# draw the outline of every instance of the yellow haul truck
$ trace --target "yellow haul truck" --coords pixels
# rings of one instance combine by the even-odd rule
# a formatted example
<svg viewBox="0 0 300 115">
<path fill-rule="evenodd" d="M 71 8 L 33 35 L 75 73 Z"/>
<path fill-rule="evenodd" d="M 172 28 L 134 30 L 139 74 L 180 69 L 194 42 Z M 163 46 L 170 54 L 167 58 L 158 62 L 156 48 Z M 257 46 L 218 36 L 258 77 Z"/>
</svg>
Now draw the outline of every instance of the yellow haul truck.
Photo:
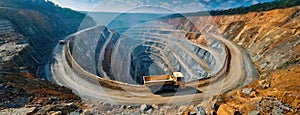
<svg viewBox="0 0 300 115">
<path fill-rule="evenodd" d="M 146 86 L 152 89 L 155 89 L 156 91 L 160 90 L 169 89 L 177 90 L 178 88 L 179 87 L 184 88 L 184 78 L 182 73 L 180 72 L 172 72 L 172 74 L 164 75 L 147 76 L 143 76 L 144 84 Z"/>
</svg>

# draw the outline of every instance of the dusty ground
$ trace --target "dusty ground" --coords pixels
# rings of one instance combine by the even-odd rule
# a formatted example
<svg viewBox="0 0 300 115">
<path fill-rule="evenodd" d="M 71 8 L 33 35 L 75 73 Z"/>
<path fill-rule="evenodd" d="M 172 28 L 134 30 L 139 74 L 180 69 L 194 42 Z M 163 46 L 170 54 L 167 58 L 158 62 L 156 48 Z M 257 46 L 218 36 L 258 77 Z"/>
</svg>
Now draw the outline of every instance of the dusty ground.
<svg viewBox="0 0 300 115">
<path fill-rule="evenodd" d="M 0 114 L 34 114 L 32 113 L 41 114 L 59 113 L 64 114 L 79 111 L 83 111 L 83 105 L 79 103 L 81 102 L 80 97 L 73 94 L 72 91 L 64 87 L 36 78 L 29 74 L 15 74 L 1 73 L 0 76 Z"/>
<path fill-rule="evenodd" d="M 215 113 L 222 114 L 232 114 L 236 113 L 257 115 L 258 113 L 261 114 L 300 114 L 300 82 L 300 65 L 294 65 L 289 67 L 272 72 L 266 77 L 246 86 L 235 93 L 234 94 L 222 95 L 217 100 L 217 104 L 218 108 L 214 110 Z"/>
<path fill-rule="evenodd" d="M 139 106 L 129 105 L 110 105 L 109 103 L 101 102 L 95 102 L 83 104 L 80 98 L 72 93 L 71 90 L 65 88 L 34 77 L 29 74 L 15 75 L 6 74 L 2 73 L 0 79 L 1 100 L 0 105 L 0 114 L 15 113 L 24 112 L 30 114 L 63 114 L 70 113 L 72 112 L 78 114 L 85 112 L 84 114 L 93 113 L 98 114 L 102 113 L 107 114 L 142 114 L 142 113 L 155 115 L 160 114 L 189 114 L 204 113 L 204 108 L 199 105 L 143 105 Z M 242 88 L 233 94 L 222 95 L 214 99 L 218 102 L 213 105 L 211 110 L 206 112 L 213 114 L 250 114 L 254 115 L 261 114 L 300 114 L 300 76 L 300 65 L 293 65 L 288 67 L 272 72 L 265 77 L 257 81 Z M 83 108 L 90 108 L 87 110 Z"/>
</svg>

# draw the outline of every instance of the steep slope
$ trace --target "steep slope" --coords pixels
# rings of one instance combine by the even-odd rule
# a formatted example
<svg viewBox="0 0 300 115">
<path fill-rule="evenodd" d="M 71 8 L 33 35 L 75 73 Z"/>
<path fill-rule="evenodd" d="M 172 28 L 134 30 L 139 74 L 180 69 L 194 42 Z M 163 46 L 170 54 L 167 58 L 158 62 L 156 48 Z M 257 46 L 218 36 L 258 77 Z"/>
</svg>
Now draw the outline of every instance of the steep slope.
<svg viewBox="0 0 300 115">
<path fill-rule="evenodd" d="M 278 9 L 270 11 L 258 12 L 253 12 L 246 14 L 238 15 L 240 14 L 232 15 L 208 16 L 195 17 L 179 18 L 169 19 L 164 21 L 172 25 L 183 28 L 188 31 L 194 31 L 209 32 L 218 31 L 222 33 L 225 38 L 235 41 L 239 45 L 243 47 L 248 50 L 254 62 L 261 73 L 265 73 L 279 68 L 290 62 L 298 63 L 299 57 L 299 51 L 297 50 L 299 46 L 300 28 L 300 20 L 299 22 L 300 14 L 300 6 L 284 9 Z M 198 36 L 191 33 L 186 34 L 195 42 L 199 41 L 204 36 L 198 35 Z M 181 23 L 185 23 L 182 25 L 176 25 Z"/>
<path fill-rule="evenodd" d="M 299 70 L 300 54 L 299 50 L 300 44 L 300 6 L 296 6 L 290 8 L 259 12 L 252 12 L 245 14 L 210 16 L 197 16 L 182 18 L 173 18 L 161 20 L 167 23 L 191 32 L 187 32 L 186 35 L 194 42 L 200 42 L 205 36 L 200 34 L 196 35 L 192 33 L 197 31 L 204 32 L 210 32 L 214 33 L 216 31 L 221 32 L 225 38 L 233 41 L 247 50 L 258 70 L 260 71 L 261 79 L 256 82 L 245 87 L 233 94 L 226 94 L 219 98 L 213 98 L 212 101 L 217 101 L 217 103 L 213 105 L 204 105 L 205 107 L 214 108 L 211 110 L 207 109 L 207 112 L 211 114 L 261 114 L 299 114 Z"/>
<path fill-rule="evenodd" d="M 54 5 L 53 3 L 42 0 L 1 0 L 0 3 L 0 99 L 0 115 L 15 114 L 68 114 L 72 112 L 81 111 L 83 108 L 80 97 L 76 96 L 72 91 L 66 88 L 42 79 L 40 77 L 45 78 L 44 69 L 52 54 L 53 47 L 57 44 L 58 41 L 64 37 L 81 29 L 87 28 L 95 25 L 92 19 L 86 16 L 86 25 L 81 23 L 85 17 L 85 15 L 68 9 L 64 9 Z M 36 73 L 39 76 L 32 75 Z M 80 25 L 83 28 L 79 28 Z"/>
<path fill-rule="evenodd" d="M 22 35 L 17 33 L 16 32 L 16 31 L 13 24 L 8 20 L 1 18 L 0 19 L 0 68 L 1 72 L 15 72 L 19 71 L 26 72 L 34 72 L 36 68 L 36 64 L 39 62 L 32 56 L 30 55 L 34 54 L 37 54 L 33 48 L 29 46 L 28 41 L 29 40 Z"/>
<path fill-rule="evenodd" d="M 85 18 L 85 15 L 69 9 L 62 8 L 49 1 L 41 0 L 1 0 L 1 16 L 8 19 L 13 23 L 14 23 L 18 31 L 22 34 L 26 36 L 37 38 L 41 38 L 42 37 L 51 40 L 55 40 L 55 38 L 60 37 L 76 32 L 79 28 L 80 25 L 81 29 L 95 25 L 92 19 L 87 17 Z M 88 23 L 81 25 L 82 21 L 84 18 L 90 21 L 84 21 Z"/>
<path fill-rule="evenodd" d="M 15 30 L 9 33 L 16 33 L 28 38 L 27 41 L 31 50 L 28 55 L 32 57 L 26 61 L 34 61 L 36 66 L 29 68 L 41 76 L 45 76 L 44 67 L 49 59 L 51 55 L 53 47 L 57 44 L 58 40 L 67 35 L 75 32 L 78 30 L 93 26 L 95 25 L 94 21 L 88 17 L 85 18 L 85 15 L 74 11 L 70 9 L 65 9 L 55 5 L 51 2 L 42 0 L 2 0 L 0 3 L 0 18 L 8 21 L 12 24 L 11 29 Z M 84 18 L 86 23 L 82 23 Z"/>
</svg>

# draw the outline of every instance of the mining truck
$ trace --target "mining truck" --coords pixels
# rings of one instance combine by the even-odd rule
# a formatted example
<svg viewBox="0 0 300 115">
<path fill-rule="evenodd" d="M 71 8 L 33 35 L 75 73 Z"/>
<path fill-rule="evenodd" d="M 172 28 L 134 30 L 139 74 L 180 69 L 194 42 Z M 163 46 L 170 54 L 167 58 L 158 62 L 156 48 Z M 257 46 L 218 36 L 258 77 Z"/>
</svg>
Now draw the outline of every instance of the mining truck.
<svg viewBox="0 0 300 115">
<path fill-rule="evenodd" d="M 184 88 L 185 87 L 185 83 L 183 75 L 181 72 L 172 72 L 172 74 L 162 75 L 147 76 L 143 76 L 144 84 L 146 86 L 156 91 L 163 90 L 177 90 L 180 86 L 180 88 Z"/>
<path fill-rule="evenodd" d="M 59 44 L 62 45 L 66 44 L 65 43 L 65 40 L 59 40 Z"/>
</svg>

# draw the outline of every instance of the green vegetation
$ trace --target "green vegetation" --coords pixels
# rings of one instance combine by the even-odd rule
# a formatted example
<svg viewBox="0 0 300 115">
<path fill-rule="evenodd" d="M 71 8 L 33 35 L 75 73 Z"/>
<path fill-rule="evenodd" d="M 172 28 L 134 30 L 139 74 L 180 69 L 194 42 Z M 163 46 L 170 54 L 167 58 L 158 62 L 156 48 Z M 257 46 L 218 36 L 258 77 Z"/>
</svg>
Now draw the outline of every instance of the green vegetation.
<svg viewBox="0 0 300 115">
<path fill-rule="evenodd" d="M 300 63 L 300 60 L 290 60 L 292 61 L 288 61 L 284 63 L 282 63 L 284 64 L 279 67 L 280 68 L 285 68 L 291 65 L 295 65 Z"/>
<path fill-rule="evenodd" d="M 30 56 L 34 57 L 34 60 L 38 60 L 40 62 L 35 64 L 38 66 L 46 63 L 47 59 L 49 59 L 52 54 L 52 51 L 58 41 L 64 37 L 71 34 L 76 32 L 79 30 L 94 26 L 95 26 L 95 22 L 92 18 L 88 17 L 84 14 L 74 11 L 70 9 L 62 8 L 47 0 L 0 0 L 0 15 L 0 19 L 6 19 L 10 21 L 13 25 L 17 33 L 22 35 L 27 38 L 30 48 L 30 52 L 31 52 Z M 33 59 L 26 61 L 33 61 Z M 85 23 L 83 25 L 83 19 Z M 42 72 L 38 74 L 43 74 Z"/>
<path fill-rule="evenodd" d="M 82 22 L 86 15 L 66 8 L 62 8 L 47 0 L 0 0 L 0 7 L 6 7 L 1 9 L 0 10 L 0 17 L 10 20 L 16 27 L 17 31 L 27 37 L 32 38 L 42 38 L 53 39 L 65 36 L 78 30 Z M 90 21 L 82 28 L 90 27 L 96 24 L 94 22 L 92 18 L 85 18 Z"/>
<path fill-rule="evenodd" d="M 248 12 L 253 12 L 266 11 L 275 9 L 292 7 L 295 6 L 300 5 L 300 0 L 275 0 L 277 1 L 263 3 L 259 3 L 254 5 L 245 7 L 243 6 L 237 8 L 233 8 L 225 10 L 220 10 L 205 11 L 201 11 L 192 13 L 176 14 L 170 15 L 162 18 L 176 18 L 181 17 L 198 16 L 207 16 L 224 15 L 242 14 L 250 13 Z"/>
<path fill-rule="evenodd" d="M 300 5 L 300 1 L 298 0 L 278 0 L 271 2 L 261 3 L 254 5 L 246 7 L 241 7 L 232 9 L 224 10 L 218 10 L 210 11 L 210 14 L 213 15 L 224 15 L 241 14 L 245 14 L 251 12 L 267 11 L 270 10 L 281 8 L 286 8 L 295 6 Z"/>
<path fill-rule="evenodd" d="M 43 10 L 48 9 L 46 10 L 51 10 L 56 7 L 55 4 L 50 1 L 40 0 L 2 0 L 0 1 L 1 5 L 0 6 L 4 7 L 15 8 L 24 9 L 39 10 L 39 9 Z"/>
</svg>

